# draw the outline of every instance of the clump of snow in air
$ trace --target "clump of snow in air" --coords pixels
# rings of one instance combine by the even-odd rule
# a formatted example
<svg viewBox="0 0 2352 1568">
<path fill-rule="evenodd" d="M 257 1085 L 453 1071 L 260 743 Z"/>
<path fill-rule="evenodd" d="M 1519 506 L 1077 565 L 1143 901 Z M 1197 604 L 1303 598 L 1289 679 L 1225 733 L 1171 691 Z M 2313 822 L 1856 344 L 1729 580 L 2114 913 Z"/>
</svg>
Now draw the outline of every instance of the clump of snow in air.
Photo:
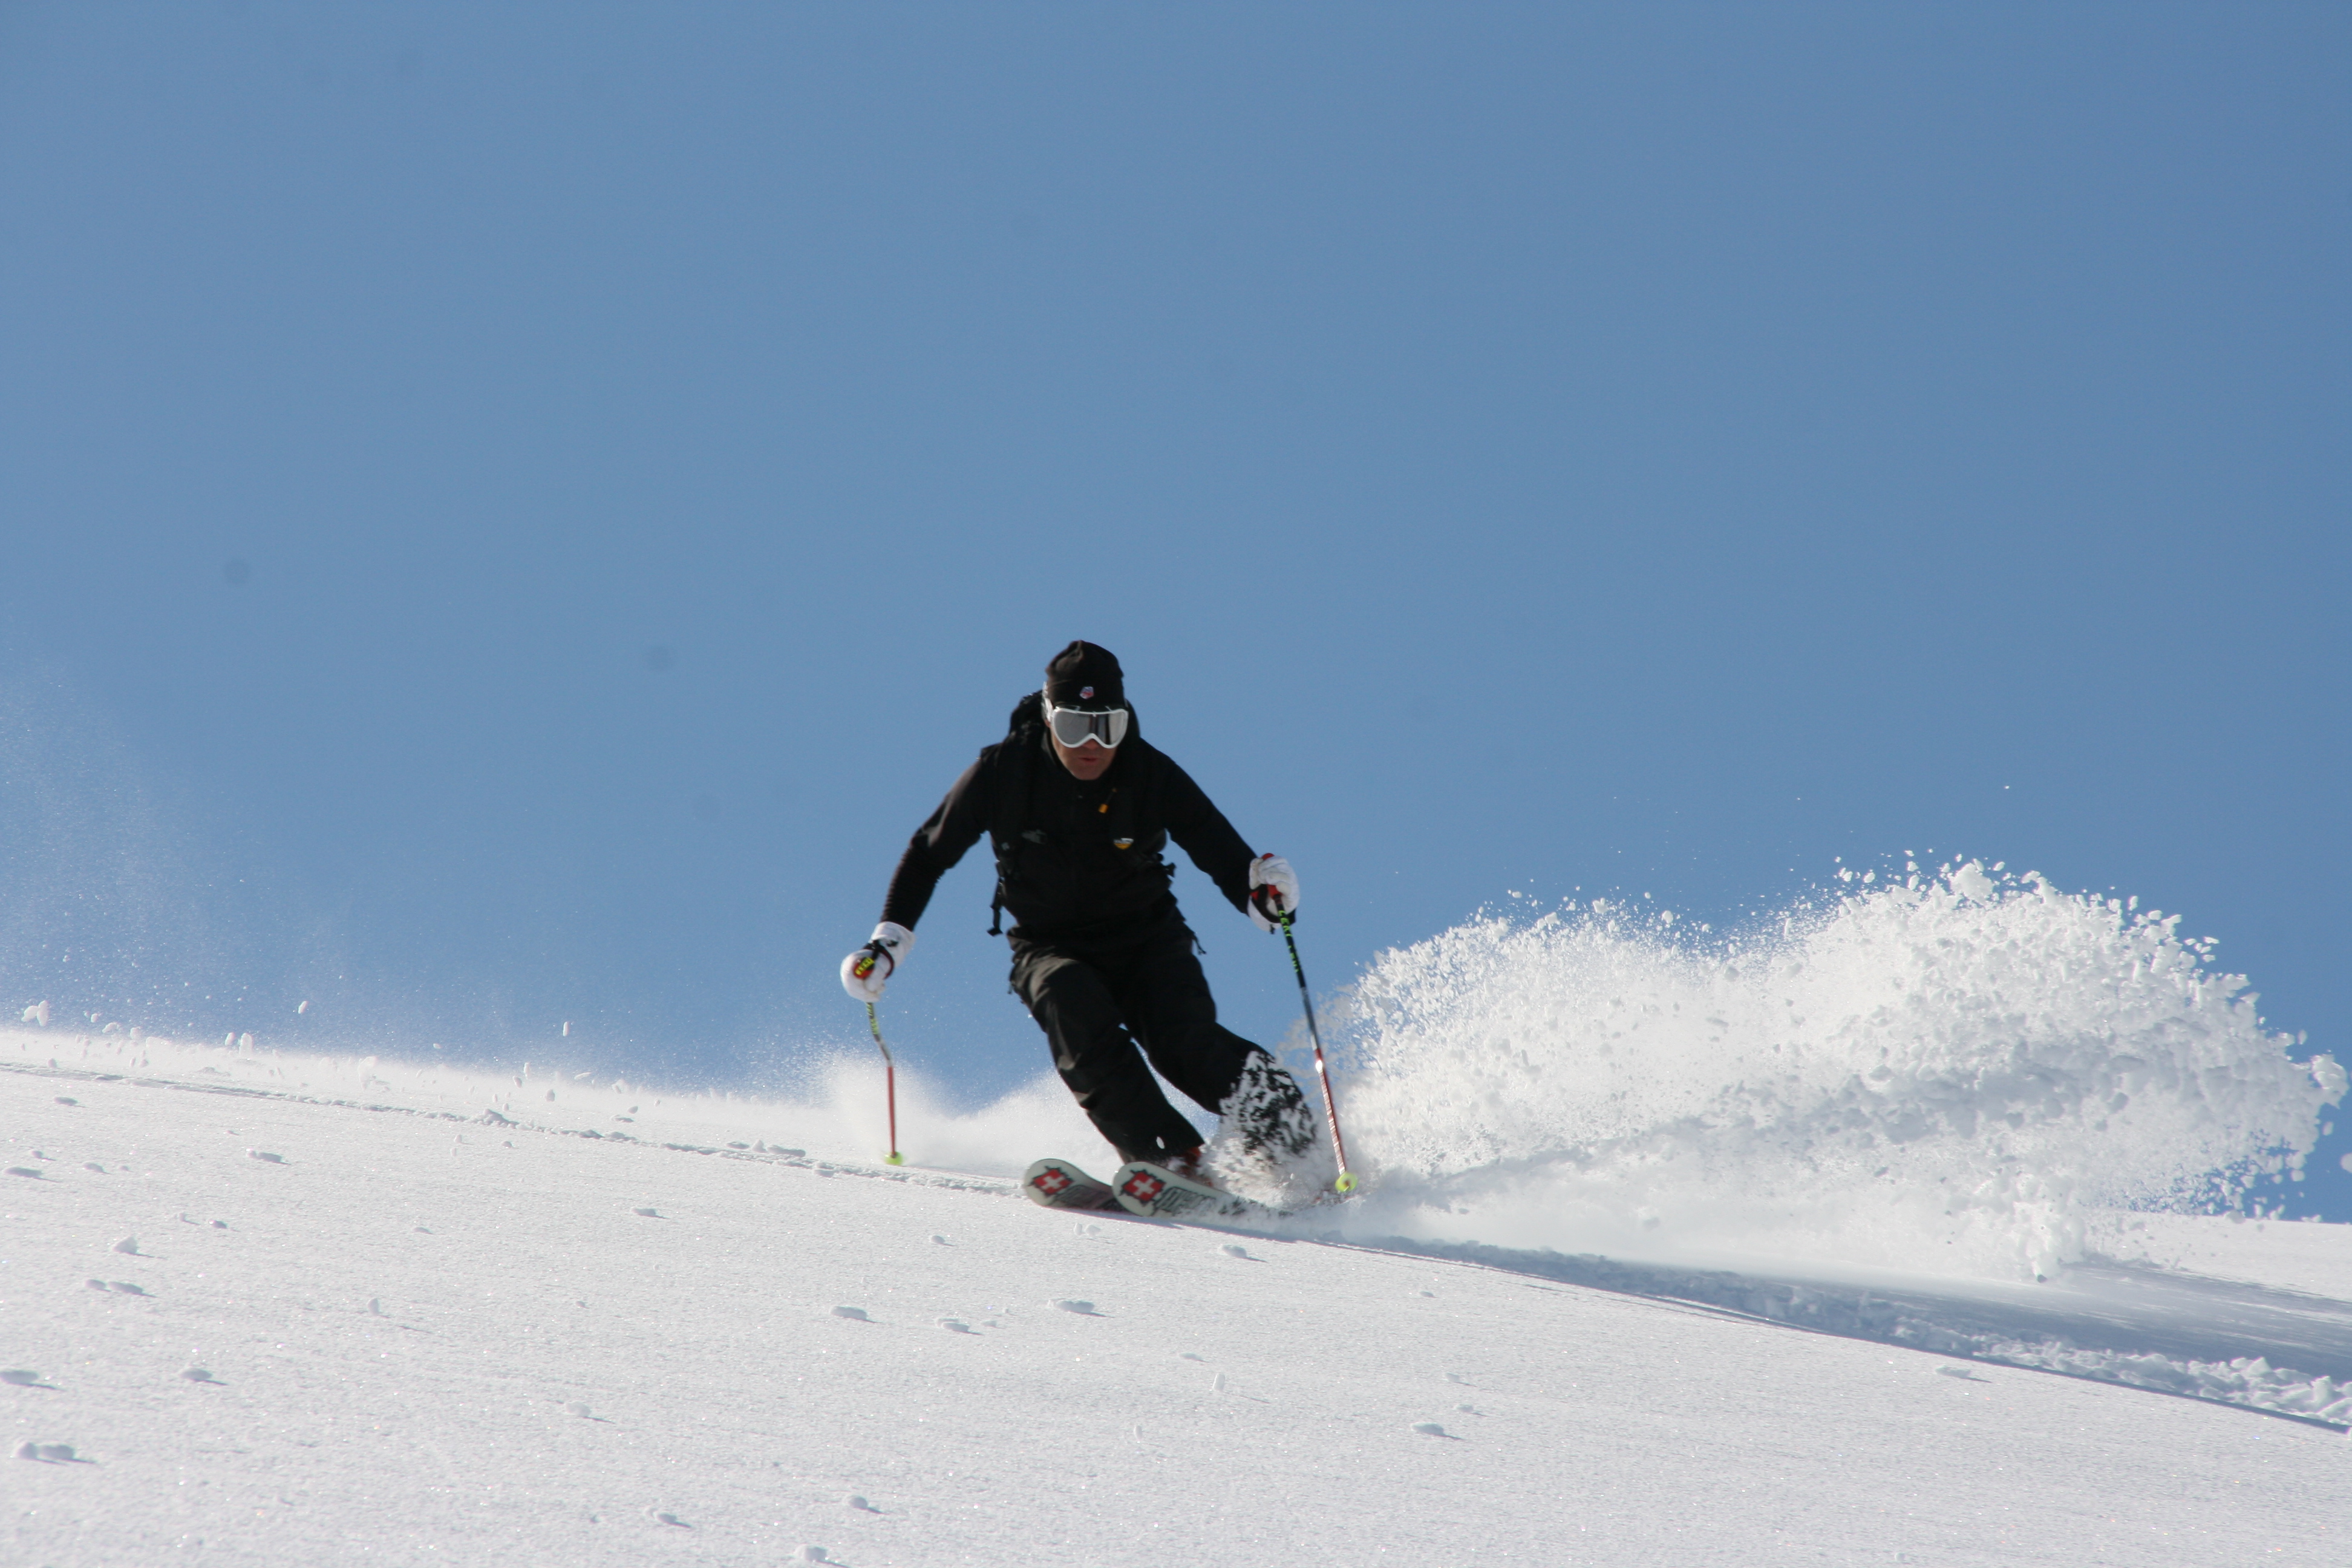
<svg viewBox="0 0 2352 1568">
<path fill-rule="evenodd" d="M 2264 1027 L 2244 980 L 2214 968 L 2210 945 L 2180 936 L 2177 920 L 1969 863 L 1865 889 L 1857 882 L 1752 931 L 1724 938 L 1660 922 L 1642 906 L 1604 900 L 1529 919 L 1486 918 L 1378 958 L 1333 1009 L 1327 1038 L 1346 1065 L 1339 1079 L 1351 1159 L 1370 1190 L 1346 1221 L 1351 1234 L 1392 1234 L 1621 1256 L 1763 1256 L 2009 1278 L 2047 1276 L 2099 1244 L 2113 1251 L 2117 1210 L 2275 1205 L 2318 1136 L 2319 1112 L 2346 1090 L 2343 1068 Z"/>
</svg>

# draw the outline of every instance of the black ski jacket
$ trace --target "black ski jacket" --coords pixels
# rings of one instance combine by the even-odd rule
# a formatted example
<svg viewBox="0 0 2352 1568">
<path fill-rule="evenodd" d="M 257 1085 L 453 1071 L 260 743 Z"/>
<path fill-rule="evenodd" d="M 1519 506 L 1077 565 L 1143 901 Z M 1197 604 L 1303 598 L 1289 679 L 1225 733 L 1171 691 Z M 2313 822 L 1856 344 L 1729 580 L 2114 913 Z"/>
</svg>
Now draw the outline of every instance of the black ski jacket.
<svg viewBox="0 0 2352 1568">
<path fill-rule="evenodd" d="M 1028 942 L 1117 936 L 1176 915 L 1171 867 L 1160 853 L 1171 837 L 1238 910 L 1246 910 L 1251 850 L 1189 774 L 1142 738 L 1134 719 L 1111 766 L 1097 781 L 1081 782 L 1061 764 L 1045 733 L 1039 695 L 1033 693 L 1015 709 L 1007 739 L 983 749 L 911 839 L 891 880 L 882 918 L 912 930 L 928 905 L 939 879 L 986 834 L 998 857 L 999 898 L 1016 921 L 1013 939 Z"/>
</svg>

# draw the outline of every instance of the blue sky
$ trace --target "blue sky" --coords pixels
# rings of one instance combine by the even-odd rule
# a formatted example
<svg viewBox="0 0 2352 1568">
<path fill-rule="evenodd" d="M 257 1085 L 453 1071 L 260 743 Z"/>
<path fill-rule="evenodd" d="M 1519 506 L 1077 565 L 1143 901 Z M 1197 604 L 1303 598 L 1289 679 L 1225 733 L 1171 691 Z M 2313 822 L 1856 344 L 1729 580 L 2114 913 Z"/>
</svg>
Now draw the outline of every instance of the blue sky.
<svg viewBox="0 0 2352 1568">
<path fill-rule="evenodd" d="M 1301 940 L 1319 986 L 1514 892 L 1640 891 L 1715 922 L 1783 905 L 1848 861 L 1960 850 L 2179 911 L 2255 983 L 2273 1024 L 2344 1054 L 2352 995 L 2337 909 L 2347 877 L 2347 310 L 2352 216 L 2352 17 L 2336 6 L 304 6 L 259 5 L 0 10 L 0 688 L 9 984 L 161 1026 L 528 1055 L 569 1019 L 583 1064 L 741 1082 L 863 1029 L 832 968 L 871 926 L 898 846 L 1060 644 L 1082 635 L 1121 655 L 1145 729 L 1307 884 Z M 1045 1065 L 984 928 L 990 874 L 972 861 L 945 882 L 891 1011 L 905 1052 L 978 1096 Z M 1234 1026 L 1276 1038 L 1296 1003 L 1276 951 L 1181 878 Z"/>
</svg>

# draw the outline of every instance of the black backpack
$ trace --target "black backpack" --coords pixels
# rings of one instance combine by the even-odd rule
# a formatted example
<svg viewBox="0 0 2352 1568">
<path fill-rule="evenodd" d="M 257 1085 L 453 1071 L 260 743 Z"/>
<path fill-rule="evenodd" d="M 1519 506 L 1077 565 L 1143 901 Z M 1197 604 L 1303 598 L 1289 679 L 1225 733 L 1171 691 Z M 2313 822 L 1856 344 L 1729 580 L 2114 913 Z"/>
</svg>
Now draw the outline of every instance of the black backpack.
<svg viewBox="0 0 2352 1568">
<path fill-rule="evenodd" d="M 1045 750 L 1044 693 L 1033 689 L 1017 703 L 1010 717 L 1007 735 L 997 750 L 992 814 L 988 831 L 999 868 L 988 935 L 1003 935 L 1001 921 L 1006 898 L 1006 872 L 1016 841 L 1025 836 L 1043 843 L 1043 830 L 1026 826 L 1036 766 Z M 1157 752 L 1141 741 L 1130 704 L 1129 732 L 1123 745 L 1145 763 L 1114 794 L 1111 825 L 1114 846 L 1139 866 L 1157 862 L 1168 838 L 1151 806 L 1156 803 L 1160 774 Z M 1149 832 L 1139 830 L 1141 824 L 1150 824 Z"/>
</svg>

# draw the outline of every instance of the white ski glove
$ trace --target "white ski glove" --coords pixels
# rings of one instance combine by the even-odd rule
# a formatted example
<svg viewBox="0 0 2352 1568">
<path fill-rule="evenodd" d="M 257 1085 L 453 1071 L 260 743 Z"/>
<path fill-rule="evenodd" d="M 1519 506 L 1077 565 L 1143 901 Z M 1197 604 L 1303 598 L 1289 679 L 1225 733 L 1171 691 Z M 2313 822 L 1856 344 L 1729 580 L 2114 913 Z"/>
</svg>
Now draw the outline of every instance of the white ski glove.
<svg viewBox="0 0 2352 1568">
<path fill-rule="evenodd" d="M 844 988 L 854 1001 L 869 1002 L 881 997 L 887 982 L 915 942 L 915 932 L 895 923 L 886 921 L 878 925 L 867 943 L 844 959 L 840 972 Z"/>
<path fill-rule="evenodd" d="M 1276 931 L 1279 917 L 1296 914 L 1299 895 L 1297 878 L 1287 861 L 1271 853 L 1258 857 L 1250 864 L 1248 910 L 1251 920 L 1264 931 Z"/>
</svg>

